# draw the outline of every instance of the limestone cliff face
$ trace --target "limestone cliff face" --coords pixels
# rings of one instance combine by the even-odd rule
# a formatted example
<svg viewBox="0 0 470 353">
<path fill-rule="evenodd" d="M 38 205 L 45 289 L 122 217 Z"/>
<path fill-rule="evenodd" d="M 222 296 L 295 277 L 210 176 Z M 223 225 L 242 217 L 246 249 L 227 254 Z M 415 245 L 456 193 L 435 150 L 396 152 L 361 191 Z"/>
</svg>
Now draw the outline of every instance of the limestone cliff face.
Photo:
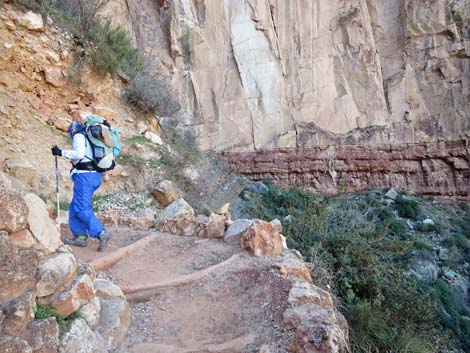
<svg viewBox="0 0 470 353">
<path fill-rule="evenodd" d="M 111 10 L 116 22 L 127 27 L 139 45 L 149 53 L 157 68 L 171 72 L 187 113 L 182 115 L 183 122 L 197 128 L 203 148 L 228 151 L 245 151 L 284 147 L 302 147 L 342 143 L 395 143 L 466 139 L 470 133 L 470 0 L 293 0 L 119 0 Z"/>
</svg>

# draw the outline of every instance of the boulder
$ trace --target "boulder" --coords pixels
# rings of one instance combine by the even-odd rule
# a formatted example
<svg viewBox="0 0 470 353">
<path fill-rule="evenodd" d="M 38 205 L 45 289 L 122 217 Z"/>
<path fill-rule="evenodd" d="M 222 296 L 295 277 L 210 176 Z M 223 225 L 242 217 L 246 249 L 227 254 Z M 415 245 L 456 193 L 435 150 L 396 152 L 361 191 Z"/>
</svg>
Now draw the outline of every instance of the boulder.
<svg viewBox="0 0 470 353">
<path fill-rule="evenodd" d="M 20 180 L 25 183 L 29 185 L 34 185 L 37 181 L 39 179 L 38 175 L 38 171 L 33 165 L 30 161 L 23 157 L 19 157 L 17 158 L 12 158 L 6 161 L 6 166 L 9 174 L 15 178 Z"/>
<path fill-rule="evenodd" d="M 94 329 L 97 327 L 100 322 L 100 317 L 101 308 L 100 301 L 98 297 L 94 297 L 89 303 L 84 305 L 79 309 L 78 313 L 80 317 L 84 319 L 91 328 Z"/>
<path fill-rule="evenodd" d="M 125 299 L 125 297 L 120 287 L 111 282 L 105 279 L 98 278 L 95 282 L 96 290 L 96 296 L 100 298 L 105 299 L 120 298 Z"/>
<path fill-rule="evenodd" d="M 307 282 L 308 283 L 312 283 L 311 271 L 309 267 L 305 262 L 300 259 L 292 257 L 287 257 L 280 262 L 273 264 L 273 268 L 277 269 L 281 275 Z"/>
<path fill-rule="evenodd" d="M 103 225 L 111 227 L 117 227 L 119 224 L 120 219 L 124 211 L 120 210 L 116 210 L 110 209 L 111 210 L 106 210 L 98 213 L 97 215 L 100 220 L 103 224 Z"/>
<path fill-rule="evenodd" d="M 59 327 L 54 316 L 49 318 L 38 320 L 34 320 L 30 322 L 29 327 L 30 335 L 29 333 L 28 341 L 34 353 L 57 353 L 59 345 Z"/>
<path fill-rule="evenodd" d="M 163 145 L 163 142 L 160 136 L 156 134 L 149 131 L 148 131 L 144 133 L 144 137 L 151 142 L 158 145 Z"/>
<path fill-rule="evenodd" d="M 1 305 L 1 310 L 3 313 L 3 321 L 2 325 L 3 331 L 7 334 L 14 336 L 21 336 L 25 330 L 28 324 L 29 320 L 32 315 L 34 311 L 35 299 L 34 291 L 30 291 L 25 293 L 19 297 L 12 300 L 6 303 Z"/>
<path fill-rule="evenodd" d="M 117 112 L 113 109 L 107 106 L 99 104 L 97 104 L 92 107 L 93 111 L 93 113 L 106 119 L 111 123 L 114 121 L 117 115 Z"/>
<path fill-rule="evenodd" d="M 65 85 L 66 84 L 66 80 L 61 69 L 57 67 L 48 67 L 44 68 L 45 81 L 55 87 L 61 87 Z"/>
<path fill-rule="evenodd" d="M 390 188 L 385 195 L 385 197 L 394 201 L 395 201 L 398 196 L 398 192 L 393 188 Z"/>
<path fill-rule="evenodd" d="M 21 194 L 15 191 L 11 191 L 4 189 L 0 189 L 0 231 L 3 230 L 12 233 L 25 229 L 27 225 L 28 207 Z"/>
<path fill-rule="evenodd" d="M 288 301 L 292 306 L 298 305 L 305 304 L 309 303 L 319 305 L 325 307 L 333 307 L 333 301 L 331 295 L 326 291 L 318 287 L 306 282 L 300 281 L 295 281 L 289 293 Z"/>
<path fill-rule="evenodd" d="M 181 193 L 172 182 L 167 180 L 162 180 L 164 181 L 159 182 L 156 186 L 152 192 L 153 195 L 161 205 L 166 206 L 178 199 L 181 195 Z"/>
<path fill-rule="evenodd" d="M 18 18 L 18 21 L 19 25 L 24 27 L 28 29 L 29 30 L 37 32 L 44 32 L 44 25 L 43 20 L 41 15 L 37 13 L 33 13 L 32 11 L 29 11 L 24 14 Z"/>
<path fill-rule="evenodd" d="M 30 346 L 27 341 L 19 339 L 20 338 L 13 337 L 6 335 L 0 335 L 0 352 L 5 353 L 33 353 L 33 352 Z"/>
<path fill-rule="evenodd" d="M 143 231 L 148 230 L 154 226 L 156 221 L 155 220 L 155 213 L 153 209 L 149 208 L 144 208 L 138 210 L 136 214 L 129 214 L 123 213 L 119 219 L 119 225 L 133 228 L 137 230 L 141 230 Z"/>
<path fill-rule="evenodd" d="M 295 330 L 295 334 L 291 342 L 289 351 L 296 352 L 323 353 L 338 353 L 348 351 L 348 334 L 342 330 L 338 324 L 333 308 L 320 306 L 315 304 L 302 304 L 289 309 L 284 312 L 284 323 Z"/>
<path fill-rule="evenodd" d="M 68 286 L 76 276 L 77 264 L 75 257 L 69 253 L 60 253 L 46 259 L 39 265 L 38 272 L 38 276 L 39 280 L 36 286 L 37 294 L 39 298 L 47 296 L 56 293 L 62 288 Z"/>
<path fill-rule="evenodd" d="M 266 255 L 270 256 L 282 254 L 282 240 L 280 236 L 278 223 L 276 222 L 271 223 L 259 220 L 254 220 L 252 224 L 243 234 L 241 238 L 241 246 L 253 255 L 258 256 Z"/>
<path fill-rule="evenodd" d="M 105 353 L 109 352 L 103 339 L 100 334 L 91 330 L 91 329 L 83 319 L 79 318 L 72 322 L 69 330 L 62 336 L 59 348 L 59 353 Z"/>
<path fill-rule="evenodd" d="M 163 210 L 157 216 L 157 220 L 160 221 L 171 219 L 174 219 L 178 217 L 194 217 L 194 210 L 183 198 L 179 198 L 170 204 Z"/>
<path fill-rule="evenodd" d="M 195 236 L 198 229 L 198 222 L 195 217 L 191 216 L 187 217 L 188 216 L 179 216 L 174 219 L 170 219 L 161 221 L 157 224 L 156 228 L 159 232 L 182 236 Z"/>
<path fill-rule="evenodd" d="M 129 329 L 131 317 L 130 307 L 126 300 L 118 298 L 118 299 L 100 299 L 101 311 L 101 320 L 97 330 L 101 334 L 110 350 L 115 350 L 125 338 Z"/>
<path fill-rule="evenodd" d="M 25 249 L 31 248 L 35 248 L 38 244 L 28 229 L 24 229 L 17 232 L 11 233 L 10 235 L 11 243 L 15 246 Z"/>
<path fill-rule="evenodd" d="M 201 216 L 196 217 L 197 227 L 196 235 L 200 237 L 207 238 L 223 238 L 225 229 L 225 218 L 223 215 L 213 214 L 209 217 Z"/>
<path fill-rule="evenodd" d="M 24 249 L 20 249 L 12 244 L 10 239 L 7 233 L 0 231 L 0 302 L 7 302 L 19 297 L 25 293 L 34 290 L 36 285 L 37 255 L 35 251 Z"/>
<path fill-rule="evenodd" d="M 251 226 L 253 222 L 252 220 L 244 219 L 240 219 L 233 221 L 227 229 L 224 234 L 224 241 L 230 243 L 240 243 L 242 235 Z"/>
<path fill-rule="evenodd" d="M 56 313 L 62 316 L 66 317 L 77 311 L 82 305 L 89 303 L 94 296 L 96 291 L 94 283 L 91 277 L 85 274 L 77 277 L 74 281 L 72 286 L 70 290 L 63 292 L 56 298 L 50 304 Z"/>
<path fill-rule="evenodd" d="M 30 193 L 25 196 L 24 199 L 29 209 L 29 212 L 27 218 L 30 230 L 35 239 L 38 241 L 40 249 L 46 252 L 52 253 L 63 244 L 60 238 L 60 235 L 55 223 L 49 218 L 46 204 L 37 195 Z"/>
</svg>

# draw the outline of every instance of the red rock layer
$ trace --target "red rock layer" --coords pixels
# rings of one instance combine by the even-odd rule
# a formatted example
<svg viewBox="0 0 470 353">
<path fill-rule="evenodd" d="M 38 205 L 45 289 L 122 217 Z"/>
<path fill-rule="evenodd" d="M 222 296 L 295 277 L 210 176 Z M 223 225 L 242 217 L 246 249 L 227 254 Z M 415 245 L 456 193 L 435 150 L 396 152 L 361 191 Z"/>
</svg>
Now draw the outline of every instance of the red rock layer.
<svg viewBox="0 0 470 353">
<path fill-rule="evenodd" d="M 470 140 L 442 142 L 379 146 L 355 145 L 325 146 L 293 149 L 287 148 L 250 152 L 228 152 L 222 153 L 235 172 L 242 174 L 255 181 L 262 180 L 271 180 L 275 183 L 287 185 L 299 185 L 316 192 L 330 194 L 345 192 L 353 192 L 368 189 L 393 187 L 432 195 L 470 197 Z"/>
</svg>

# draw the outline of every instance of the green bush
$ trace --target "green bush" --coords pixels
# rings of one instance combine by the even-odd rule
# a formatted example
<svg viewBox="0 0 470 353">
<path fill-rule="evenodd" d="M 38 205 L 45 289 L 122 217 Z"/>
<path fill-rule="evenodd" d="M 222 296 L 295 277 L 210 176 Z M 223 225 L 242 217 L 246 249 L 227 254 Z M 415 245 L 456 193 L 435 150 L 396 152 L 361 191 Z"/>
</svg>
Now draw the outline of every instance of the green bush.
<svg viewBox="0 0 470 353">
<path fill-rule="evenodd" d="M 75 312 L 70 315 L 66 317 L 60 315 L 56 313 L 50 308 L 42 305 L 41 303 L 37 302 L 36 305 L 36 309 L 34 315 L 37 320 L 51 317 L 55 317 L 55 318 L 60 330 L 63 331 L 76 319 L 78 318 L 78 312 Z"/>
<path fill-rule="evenodd" d="M 395 207 L 398 212 L 398 215 L 403 218 L 407 218 L 412 220 L 416 220 L 420 214 L 420 208 L 418 202 L 412 199 L 406 195 L 399 194 L 395 201 Z"/>
<path fill-rule="evenodd" d="M 268 190 L 257 196 L 252 194 L 249 199 L 251 203 L 245 210 L 253 216 L 267 220 L 278 218 L 282 220 L 289 215 L 291 219 L 283 222 L 283 233 L 287 238 L 289 247 L 297 249 L 316 267 L 325 267 L 324 271 L 315 273 L 315 283 L 324 286 L 328 283 L 344 303 L 345 313 L 351 325 L 351 338 L 354 352 L 428 352 L 446 339 L 446 334 L 440 331 L 439 317 L 429 289 L 424 288 L 414 279 L 403 275 L 406 268 L 406 260 L 414 248 L 415 243 L 405 222 L 396 220 L 392 210 L 382 205 L 376 193 L 367 193 L 352 197 L 343 197 L 319 199 L 312 194 L 297 188 L 283 188 L 268 184 Z M 417 206 L 412 202 L 406 201 L 401 202 L 408 216 L 416 216 Z"/>
<path fill-rule="evenodd" d="M 416 225 L 416 230 L 421 232 L 428 233 L 432 232 L 436 233 L 440 233 L 441 232 L 441 228 L 439 224 L 436 223 L 432 224 L 428 223 L 418 222 Z"/>
</svg>

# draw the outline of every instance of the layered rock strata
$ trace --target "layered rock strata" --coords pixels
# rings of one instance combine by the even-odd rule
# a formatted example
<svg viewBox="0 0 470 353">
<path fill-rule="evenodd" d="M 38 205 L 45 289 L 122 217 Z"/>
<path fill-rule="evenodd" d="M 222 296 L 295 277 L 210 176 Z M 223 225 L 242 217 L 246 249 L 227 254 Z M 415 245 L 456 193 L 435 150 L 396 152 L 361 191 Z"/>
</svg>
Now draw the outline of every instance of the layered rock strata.
<svg viewBox="0 0 470 353">
<path fill-rule="evenodd" d="M 234 171 L 245 175 L 252 180 L 271 180 L 276 183 L 288 185 L 301 185 L 317 192 L 333 194 L 341 192 L 351 192 L 374 188 L 392 187 L 407 189 L 425 194 L 470 197 L 470 144 L 468 139 L 454 142 L 426 143 L 415 144 L 371 146 L 351 145 L 318 147 L 295 149 L 277 149 L 247 153 L 224 153 Z"/>
</svg>

